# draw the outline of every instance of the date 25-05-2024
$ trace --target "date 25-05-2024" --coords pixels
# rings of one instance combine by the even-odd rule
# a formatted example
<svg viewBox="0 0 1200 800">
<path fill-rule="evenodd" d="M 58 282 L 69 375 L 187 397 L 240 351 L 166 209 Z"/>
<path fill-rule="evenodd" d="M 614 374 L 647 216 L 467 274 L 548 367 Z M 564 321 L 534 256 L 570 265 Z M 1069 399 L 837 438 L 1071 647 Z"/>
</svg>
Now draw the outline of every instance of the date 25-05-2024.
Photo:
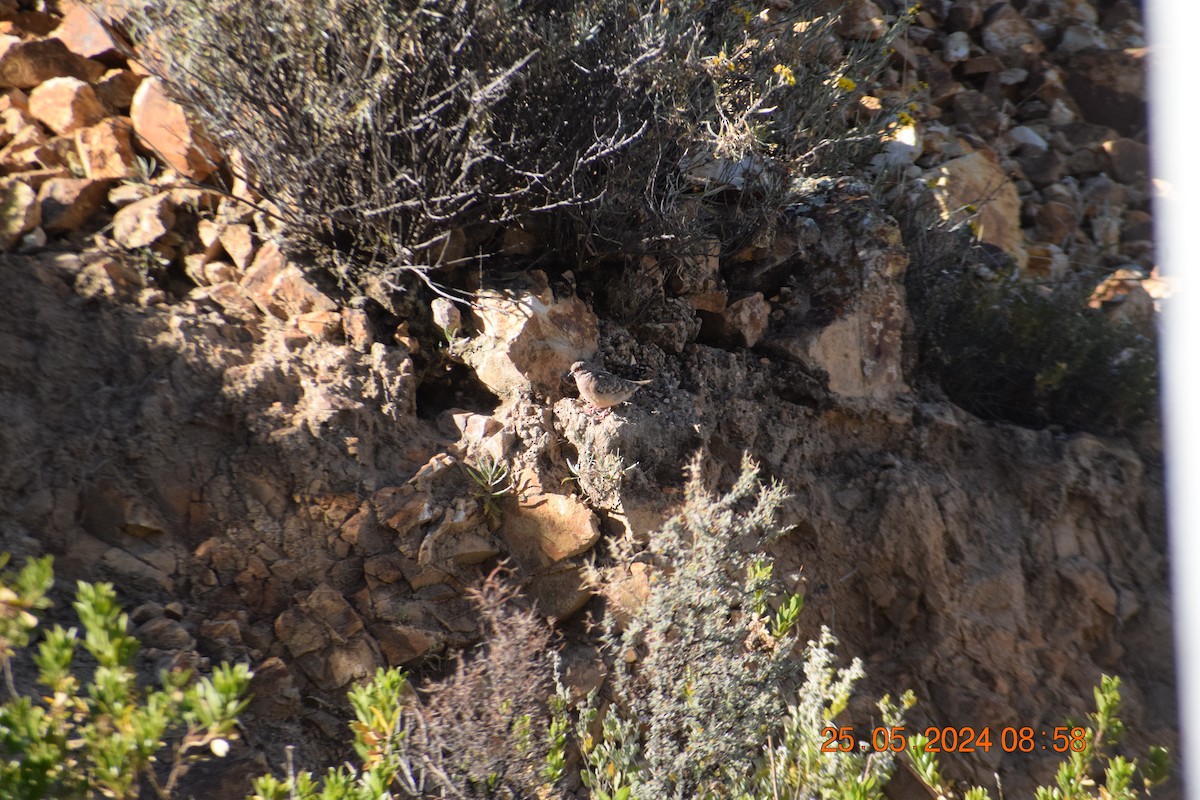
<svg viewBox="0 0 1200 800">
<path fill-rule="evenodd" d="M 1085 728 L 1061 726 L 1039 731 L 1030 726 L 998 728 L 995 736 L 991 727 L 928 727 L 921 733 L 928 741 L 925 747 L 926 752 L 966 753 L 979 751 L 988 752 L 995 746 L 1007 753 L 1017 752 L 1028 753 L 1037 750 L 1062 753 L 1084 751 L 1087 745 L 1088 733 Z M 823 728 L 821 734 L 823 738 L 822 752 L 850 752 L 856 750 L 881 752 L 886 751 L 900 752 L 910 745 L 905 727 L 875 727 L 868 740 L 857 741 L 851 726 Z"/>
</svg>

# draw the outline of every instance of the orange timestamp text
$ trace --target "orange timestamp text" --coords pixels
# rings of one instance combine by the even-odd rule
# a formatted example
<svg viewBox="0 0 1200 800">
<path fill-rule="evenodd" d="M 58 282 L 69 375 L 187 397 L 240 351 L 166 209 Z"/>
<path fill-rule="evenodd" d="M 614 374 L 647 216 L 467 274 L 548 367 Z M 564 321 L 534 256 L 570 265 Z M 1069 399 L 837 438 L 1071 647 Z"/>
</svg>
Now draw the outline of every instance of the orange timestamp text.
<svg viewBox="0 0 1200 800">
<path fill-rule="evenodd" d="M 858 739 L 851 726 L 822 728 L 822 752 L 883 751 L 900 752 L 912 746 L 912 737 L 919 733 L 925 739 L 925 752 L 968 753 L 979 751 L 988 752 L 995 746 L 1005 753 L 1028 753 L 1040 750 L 1060 753 L 1085 751 L 1090 735 L 1085 728 L 1062 726 L 1045 729 L 1040 729 L 1029 726 L 1005 726 L 994 730 L 990 727 L 931 727 L 909 733 L 904 726 L 877 727 L 872 730 L 869 739 Z"/>
</svg>

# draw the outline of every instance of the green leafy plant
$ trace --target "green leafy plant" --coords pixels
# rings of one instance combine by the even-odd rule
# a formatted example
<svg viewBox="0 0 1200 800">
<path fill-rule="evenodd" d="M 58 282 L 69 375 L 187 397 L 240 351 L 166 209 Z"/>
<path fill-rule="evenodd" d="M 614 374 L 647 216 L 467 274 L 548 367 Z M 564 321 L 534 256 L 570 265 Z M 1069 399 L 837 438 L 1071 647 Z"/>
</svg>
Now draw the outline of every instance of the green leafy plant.
<svg viewBox="0 0 1200 800">
<path fill-rule="evenodd" d="M 186 672 L 163 672 L 160 689 L 142 690 L 131 665 L 139 645 L 127 631 L 128 619 L 118 605 L 111 584 L 79 582 L 74 606 L 83 627 L 82 647 L 95 663 L 89 681 L 78 677 L 82 669 L 75 661 L 80 631 L 56 626 L 44 632 L 33 661 L 46 696 L 19 695 L 13 684 L 10 660 L 27 646 L 39 622 L 32 611 L 49 606 L 45 596 L 54 581 L 49 557 L 30 560 L 18 574 L 0 577 L 0 642 L 10 697 L 0 708 L 0 795 L 13 798 L 137 798 L 145 783 L 161 798 L 172 797 L 188 764 L 209 754 L 223 757 L 237 735 L 236 720 L 247 704 L 245 696 L 251 674 L 246 665 L 221 665 L 211 677 L 195 680 Z M 165 775 L 156 767 L 164 750 L 168 753 Z"/>
<path fill-rule="evenodd" d="M 1166 780 L 1169 774 L 1170 762 L 1166 748 L 1152 746 L 1140 771 L 1136 758 L 1132 760 L 1118 754 L 1105 754 L 1119 743 L 1124 727 L 1118 716 L 1120 701 L 1120 679 L 1114 676 L 1102 675 L 1100 684 L 1094 688 L 1096 711 L 1090 714 L 1086 725 L 1069 725 L 1064 727 L 1061 741 L 1067 745 L 1067 757 L 1059 766 L 1053 785 L 1037 787 L 1034 800 L 1131 800 L 1150 795 L 1152 789 Z M 914 769 L 923 782 L 947 800 L 953 800 L 959 796 L 941 775 L 937 756 L 926 749 L 930 741 L 924 736 L 913 736 L 910 741 L 909 757 Z M 989 794 L 983 787 L 975 786 L 965 792 L 964 800 L 987 800 Z M 1140 788 L 1134 784 L 1139 772 L 1142 778 Z"/>
<path fill-rule="evenodd" d="M 475 466 L 464 462 L 463 466 L 476 488 L 476 494 L 482 502 L 484 515 L 490 525 L 494 526 L 499 523 L 501 512 L 500 499 L 512 493 L 513 487 L 510 477 L 510 469 L 507 464 L 487 454 L 479 457 Z"/>
</svg>

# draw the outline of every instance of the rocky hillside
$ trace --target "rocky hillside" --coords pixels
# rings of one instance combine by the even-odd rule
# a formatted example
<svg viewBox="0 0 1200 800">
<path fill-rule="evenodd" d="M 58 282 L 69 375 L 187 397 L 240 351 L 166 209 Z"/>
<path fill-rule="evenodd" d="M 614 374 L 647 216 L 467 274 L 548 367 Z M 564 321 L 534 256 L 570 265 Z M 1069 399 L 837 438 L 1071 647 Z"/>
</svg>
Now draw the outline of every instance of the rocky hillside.
<svg viewBox="0 0 1200 800">
<path fill-rule="evenodd" d="M 1143 88 L 1144 41 L 1135 3 L 1075 0 L 928 2 L 896 47 L 875 100 L 912 103 L 874 166 L 903 176 L 890 190 L 859 176 L 815 180 L 752 245 L 731 253 L 719 240 L 681 266 L 646 257 L 594 264 L 522 263 L 541 247 L 536 229 L 498 232 L 511 274 L 476 286 L 469 306 L 435 295 L 347 298 L 284 256 L 277 225 L 245 182 L 216 186 L 238 157 L 215 150 L 162 88 L 79 4 L 0 2 L 0 259 L 0 547 L 19 556 L 52 553 L 61 579 L 113 580 L 133 614 L 146 668 L 245 660 L 257 673 L 237 764 L 196 774 L 198 796 L 242 796 L 247 776 L 283 764 L 285 745 L 297 744 L 308 765 L 343 760 L 345 689 L 385 664 L 426 668 L 436 657 L 479 640 L 478 617 L 463 592 L 504 558 L 541 612 L 563 630 L 569 675 L 578 687 L 600 680 L 584 617 L 635 601 L 646 574 L 635 570 L 595 598 L 580 572 L 615 537 L 642 537 L 678 506 L 683 466 L 698 451 L 713 486 L 730 482 L 745 451 L 792 491 L 776 556 L 805 595 L 804 632 L 829 624 L 847 653 L 866 659 L 870 693 L 915 689 L 914 727 L 1050 727 L 1087 714 L 1101 673 L 1122 676 L 1130 744 L 1174 744 L 1177 734 L 1159 444 L 1152 424 L 1116 437 L 977 419 L 951 402 L 921 374 L 905 274 L 921 266 L 891 211 L 914 184 L 932 188 L 943 226 L 969 226 L 988 252 L 1035 280 L 1111 274 L 1093 302 L 1115 316 L 1143 320 L 1154 312 Z M 1055 754 L 992 752 L 943 759 L 947 772 L 1023 795 L 1053 774 Z M 588 414 L 566 372 L 580 358 L 651 383 L 609 415 Z M 836 34 L 846 44 L 876 38 L 902 8 L 857 0 L 844 4 Z M 509 470 L 488 488 L 477 470 L 497 461 Z"/>
</svg>

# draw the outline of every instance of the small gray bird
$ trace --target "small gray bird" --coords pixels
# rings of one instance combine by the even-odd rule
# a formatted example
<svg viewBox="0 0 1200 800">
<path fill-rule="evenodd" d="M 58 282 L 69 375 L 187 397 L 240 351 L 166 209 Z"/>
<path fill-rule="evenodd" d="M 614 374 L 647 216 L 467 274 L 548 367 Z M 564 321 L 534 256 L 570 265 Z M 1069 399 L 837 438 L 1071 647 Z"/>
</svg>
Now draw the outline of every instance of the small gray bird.
<svg viewBox="0 0 1200 800">
<path fill-rule="evenodd" d="M 633 381 L 619 377 L 582 361 L 578 361 L 572 364 L 569 374 L 574 377 L 581 398 L 590 403 L 591 407 L 586 411 L 590 414 L 618 405 L 626 401 L 642 386 L 654 382 L 650 380 Z"/>
</svg>

